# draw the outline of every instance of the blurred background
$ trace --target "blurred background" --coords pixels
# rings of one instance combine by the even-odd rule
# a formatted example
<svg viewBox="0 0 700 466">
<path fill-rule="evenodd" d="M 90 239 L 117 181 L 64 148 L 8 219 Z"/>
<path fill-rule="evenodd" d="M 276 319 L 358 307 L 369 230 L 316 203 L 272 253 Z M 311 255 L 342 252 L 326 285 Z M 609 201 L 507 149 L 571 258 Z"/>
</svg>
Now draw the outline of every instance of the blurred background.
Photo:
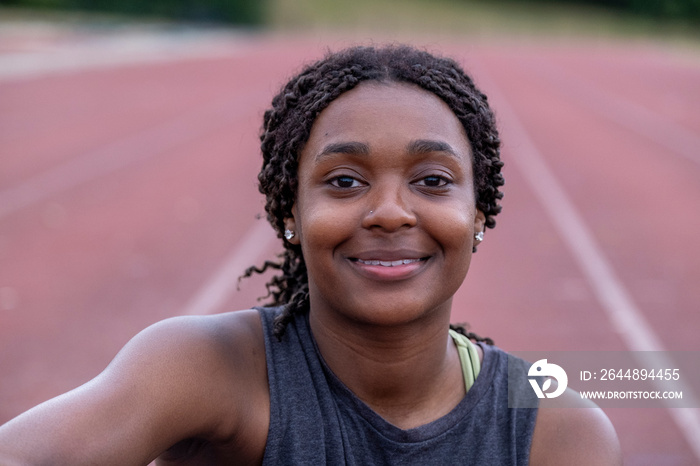
<svg viewBox="0 0 700 466">
<path fill-rule="evenodd" d="M 700 0 L 488 0 L 358 0 L 351 2 L 312 0 L 156 0 L 152 2 L 84 0 L 0 0 L 0 424 L 42 401 L 80 385 L 98 374 L 133 335 L 152 323 L 171 316 L 231 311 L 259 304 L 267 276 L 237 280 L 247 267 L 275 257 L 282 247 L 264 218 L 255 178 L 260 165 L 258 134 L 263 113 L 278 88 L 305 63 L 347 45 L 404 42 L 458 59 L 490 98 L 501 127 L 506 179 L 504 209 L 473 260 L 468 278 L 454 299 L 454 321 L 467 323 L 508 351 L 669 351 L 667 362 L 700 350 L 700 239 Z M 606 409 L 620 436 L 626 465 L 700 465 L 700 417 L 697 409 Z M 697 396 L 700 386 L 691 382 L 687 396 Z"/>
<path fill-rule="evenodd" d="M 95 0 L 2 0 L 4 15 L 33 15 L 43 13 L 68 13 L 72 14 L 95 13 L 118 15 L 123 19 L 155 19 L 269 28 L 288 28 L 309 26 L 394 29 L 398 26 L 420 25 L 422 30 L 428 32 L 439 23 L 439 29 L 444 29 L 446 19 L 449 26 L 464 33 L 460 25 L 466 20 L 469 24 L 480 24 L 482 30 L 505 25 L 519 25 L 518 29 L 531 27 L 526 21 L 556 19 L 575 29 L 583 25 L 590 27 L 592 22 L 603 21 L 609 26 L 628 28 L 636 23 L 632 28 L 647 32 L 678 28 L 691 30 L 700 23 L 700 1 L 696 0 L 488 0 L 388 0 L 348 2 L 313 0 L 199 0 L 158 0 L 150 2 Z"/>
</svg>

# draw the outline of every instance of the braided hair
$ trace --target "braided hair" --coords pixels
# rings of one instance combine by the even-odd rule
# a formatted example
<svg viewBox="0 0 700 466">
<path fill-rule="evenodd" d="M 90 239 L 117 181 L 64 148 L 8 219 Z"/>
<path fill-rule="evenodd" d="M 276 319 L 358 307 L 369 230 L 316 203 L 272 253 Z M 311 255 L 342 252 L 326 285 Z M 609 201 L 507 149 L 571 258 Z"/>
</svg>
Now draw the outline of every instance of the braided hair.
<svg viewBox="0 0 700 466">
<path fill-rule="evenodd" d="M 500 144 L 494 116 L 488 105 L 486 96 L 476 88 L 473 81 L 455 61 L 402 45 L 377 48 L 360 46 L 328 54 L 321 60 L 308 66 L 290 80 L 272 100 L 272 107 L 265 112 L 263 128 L 260 136 L 263 159 L 262 168 L 258 176 L 260 192 L 265 195 L 267 218 L 281 239 L 285 230 L 284 219 L 291 217 L 298 186 L 298 157 L 309 137 L 312 126 L 318 116 L 332 101 L 364 81 L 411 83 L 433 93 L 446 103 L 463 125 L 472 148 L 476 206 L 485 216 L 485 226 L 491 228 L 495 226 L 494 216 L 501 212 L 499 202 L 503 195 L 499 188 L 505 183 L 501 173 Z M 300 246 L 283 241 L 285 250 L 281 257 L 281 263 L 266 261 L 262 267 L 250 267 L 243 276 L 266 272 L 269 268 L 280 270 L 266 285 L 271 305 L 286 305 L 275 322 L 274 333 L 280 339 L 284 333 L 286 326 L 296 315 L 309 311 L 309 292 L 306 266 Z M 489 338 L 482 339 L 460 326 L 452 327 L 471 338 L 493 344 Z"/>
</svg>

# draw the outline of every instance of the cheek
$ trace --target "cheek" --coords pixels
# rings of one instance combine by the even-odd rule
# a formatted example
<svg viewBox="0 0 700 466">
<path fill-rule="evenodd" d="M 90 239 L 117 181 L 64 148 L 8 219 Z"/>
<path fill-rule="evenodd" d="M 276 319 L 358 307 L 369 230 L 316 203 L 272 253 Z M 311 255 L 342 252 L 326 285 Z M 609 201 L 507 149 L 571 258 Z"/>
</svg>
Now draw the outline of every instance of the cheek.
<svg viewBox="0 0 700 466">
<path fill-rule="evenodd" d="M 299 209 L 300 237 L 303 252 L 307 262 L 312 261 L 316 251 L 335 247 L 351 236 L 354 231 L 353 225 L 358 223 L 351 209 L 341 209 L 336 205 L 317 203 L 304 209 L 303 206 Z"/>
<path fill-rule="evenodd" d="M 442 241 L 446 249 L 449 248 L 446 252 L 452 273 L 453 278 L 458 281 L 458 286 L 461 286 L 470 268 L 474 238 L 474 215 L 468 211 L 463 210 L 452 218 L 450 224 L 447 229 L 449 235 Z"/>
<path fill-rule="evenodd" d="M 430 213 L 430 222 L 436 226 L 432 229 L 439 238 L 441 242 L 445 247 L 456 248 L 466 247 L 466 243 L 471 243 L 470 239 L 473 235 L 475 216 L 475 212 L 464 205 L 455 205 L 444 209 L 434 210 Z"/>
<path fill-rule="evenodd" d="M 455 231 L 453 235 L 449 238 L 449 245 L 451 252 L 450 259 L 454 262 L 456 267 L 463 268 L 465 273 L 468 268 L 471 261 L 473 242 L 471 231 L 465 224 L 464 229 L 460 230 L 459 234 Z"/>
<path fill-rule="evenodd" d="M 462 206 L 462 208 L 456 208 L 449 212 L 443 212 L 443 215 L 436 219 L 440 224 L 440 228 L 435 230 L 441 232 L 434 234 L 435 239 L 440 243 L 445 255 L 445 266 L 450 270 L 448 281 L 458 287 L 462 284 L 470 268 L 472 254 L 474 229 L 474 222 L 475 214 Z"/>
</svg>

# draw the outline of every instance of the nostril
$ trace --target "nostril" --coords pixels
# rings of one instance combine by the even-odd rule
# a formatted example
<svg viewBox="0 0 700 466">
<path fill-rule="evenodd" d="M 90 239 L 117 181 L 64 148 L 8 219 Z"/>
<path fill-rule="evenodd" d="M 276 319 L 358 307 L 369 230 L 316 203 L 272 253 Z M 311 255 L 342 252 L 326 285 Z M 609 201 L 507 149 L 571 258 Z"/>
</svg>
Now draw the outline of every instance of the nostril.
<svg viewBox="0 0 700 466">
<path fill-rule="evenodd" d="M 399 213 L 395 212 L 391 213 L 380 212 L 376 212 L 371 215 L 366 216 L 363 222 L 363 227 L 370 229 L 377 229 L 387 231 L 396 231 L 405 228 L 409 228 L 417 224 L 416 217 L 409 213 L 405 212 Z"/>
</svg>

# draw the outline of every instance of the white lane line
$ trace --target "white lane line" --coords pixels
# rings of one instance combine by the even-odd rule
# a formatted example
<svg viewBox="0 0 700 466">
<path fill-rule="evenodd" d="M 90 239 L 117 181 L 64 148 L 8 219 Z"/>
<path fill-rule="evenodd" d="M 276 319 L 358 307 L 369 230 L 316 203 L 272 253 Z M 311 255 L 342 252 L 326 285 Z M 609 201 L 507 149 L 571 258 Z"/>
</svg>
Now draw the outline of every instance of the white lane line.
<svg viewBox="0 0 700 466">
<path fill-rule="evenodd" d="M 577 102 L 583 105 L 600 116 L 612 121 L 674 153 L 700 165 L 700 135 L 643 106 L 629 101 L 614 93 L 593 85 L 574 74 L 562 68 L 540 59 L 537 63 L 537 72 L 540 79 L 546 80 L 557 87 L 566 96 L 575 98 Z"/>
<path fill-rule="evenodd" d="M 247 268 L 261 260 L 262 254 L 271 249 L 278 240 L 270 224 L 265 219 L 256 222 L 223 262 L 219 268 L 205 283 L 179 315 L 203 315 L 217 312 L 225 301 L 236 288 L 238 279 Z"/>
<path fill-rule="evenodd" d="M 114 142 L 102 148 L 78 156 L 56 167 L 34 176 L 16 186 L 0 191 L 0 221 L 7 216 L 41 201 L 48 199 L 61 192 L 172 150 L 219 128 L 232 124 L 232 120 L 249 111 L 251 104 L 260 99 L 260 93 L 250 93 L 244 98 L 238 97 L 210 105 L 194 113 L 188 113 Z"/>
<path fill-rule="evenodd" d="M 142 31 L 99 35 L 86 33 L 76 38 L 70 36 L 71 42 L 61 41 L 54 45 L 46 45 L 44 49 L 0 55 L 0 82 L 50 75 L 76 72 L 93 69 L 103 69 L 133 65 L 153 64 L 191 59 L 201 59 L 231 56 L 239 53 L 249 40 L 241 34 L 235 34 L 228 32 L 204 31 L 182 31 L 173 33 L 158 31 L 146 32 Z"/>
<path fill-rule="evenodd" d="M 497 102 L 498 115 L 506 124 L 514 155 L 512 161 L 523 175 L 583 273 L 614 327 L 640 364 L 650 364 L 664 368 L 679 367 L 661 351 L 665 350 L 663 344 L 632 299 L 573 203 L 537 148 L 504 95 L 496 87 L 495 83 L 480 65 L 478 74 L 489 82 L 489 93 Z M 695 408 L 669 408 L 668 412 L 679 428 L 697 459 L 700 460 L 700 419 Z M 683 391 L 684 402 L 689 406 L 699 406 L 693 390 L 687 383 L 675 385 Z M 658 353 L 645 353 L 651 351 Z"/>
</svg>

